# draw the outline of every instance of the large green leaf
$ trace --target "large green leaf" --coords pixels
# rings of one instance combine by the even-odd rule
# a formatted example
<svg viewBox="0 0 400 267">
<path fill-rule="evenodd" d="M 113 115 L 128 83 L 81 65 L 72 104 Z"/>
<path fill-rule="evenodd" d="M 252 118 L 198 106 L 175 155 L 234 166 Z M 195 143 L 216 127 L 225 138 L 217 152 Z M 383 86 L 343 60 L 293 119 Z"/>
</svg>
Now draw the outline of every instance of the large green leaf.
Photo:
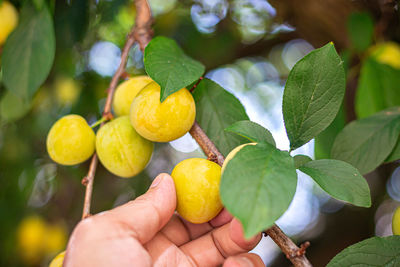
<svg viewBox="0 0 400 267">
<path fill-rule="evenodd" d="M 249 119 L 242 104 L 230 93 L 225 90 L 218 84 L 208 79 L 203 79 L 196 88 L 193 95 L 196 103 L 196 119 L 199 124 L 225 157 L 233 148 L 244 143 L 248 143 L 248 140 L 235 134 L 224 131 L 224 129 L 238 121 Z"/>
<path fill-rule="evenodd" d="M 4 47 L 2 63 L 3 69 L 3 80 L 8 90 L 24 99 L 29 100 L 47 77 L 52 66 L 55 52 L 55 41 L 53 25 L 53 21 L 48 10 L 45 6 L 39 11 L 29 4 L 26 4 L 21 11 L 21 20 L 17 28 L 9 37 Z"/>
<path fill-rule="evenodd" d="M 386 237 L 373 237 L 360 242 L 348 247 L 335 256 L 328 264 L 327 267 L 332 267 L 369 266 L 393 267 L 400 266 L 400 236 L 390 236 Z"/>
<path fill-rule="evenodd" d="M 321 159 L 323 160 L 310 161 L 299 167 L 299 169 L 311 177 L 323 190 L 336 199 L 350 203 L 357 206 L 366 207 L 371 207 L 371 200 L 369 187 L 364 177 L 360 174 L 358 170 L 351 165 L 343 161 L 326 159 Z"/>
<path fill-rule="evenodd" d="M 358 12 L 350 15 L 347 22 L 347 29 L 349 34 L 349 38 L 353 47 L 356 51 L 361 52 L 367 49 L 370 45 L 372 41 L 373 34 L 374 28 L 373 21 L 371 17 L 368 13 L 362 12 L 364 13 Z"/>
<path fill-rule="evenodd" d="M 391 67 L 387 65 L 378 63 L 374 59 L 370 58 L 364 62 L 361 71 L 355 101 L 355 109 L 358 118 L 365 118 L 389 107 L 396 106 L 400 106 L 400 70 Z"/>
<path fill-rule="evenodd" d="M 205 66 L 199 62 L 187 56 L 174 40 L 160 36 L 153 39 L 147 46 L 144 53 L 144 65 L 148 75 L 161 86 L 160 102 L 164 101 L 167 97 L 180 89 L 189 85 L 200 78 L 203 74 L 205 70 Z"/>
<path fill-rule="evenodd" d="M 290 148 L 295 149 L 303 145 L 319 134 L 322 131 L 333 121 L 339 109 L 342 102 L 345 90 L 345 75 L 341 59 L 337 53 L 333 44 L 329 43 L 323 47 L 313 51 L 296 63 L 289 75 L 286 84 L 283 99 L 283 112 L 286 130 L 290 141 Z"/>
<path fill-rule="evenodd" d="M 393 107 L 369 117 L 352 122 L 345 127 L 337 136 L 332 147 L 332 158 L 333 158 L 345 161 L 353 165 L 363 174 L 370 172 L 380 165 L 389 155 L 395 146 L 400 132 L 400 107 Z"/>
<path fill-rule="evenodd" d="M 225 131 L 234 133 L 247 139 L 252 142 L 256 142 L 257 143 L 262 142 L 266 142 L 271 144 L 275 146 L 275 141 L 272 135 L 267 129 L 260 125 L 254 122 L 247 120 L 243 120 L 245 121 L 239 121 L 226 128 Z"/>
<path fill-rule="evenodd" d="M 222 201 L 229 212 L 240 220 L 243 226 L 246 237 L 250 237 L 258 232 L 269 227 L 286 211 L 290 204 L 295 193 L 297 184 L 297 176 L 293 161 L 288 152 L 280 151 L 270 144 L 266 143 L 260 143 L 254 146 L 245 146 L 228 162 L 222 175 L 220 192 Z"/>
</svg>

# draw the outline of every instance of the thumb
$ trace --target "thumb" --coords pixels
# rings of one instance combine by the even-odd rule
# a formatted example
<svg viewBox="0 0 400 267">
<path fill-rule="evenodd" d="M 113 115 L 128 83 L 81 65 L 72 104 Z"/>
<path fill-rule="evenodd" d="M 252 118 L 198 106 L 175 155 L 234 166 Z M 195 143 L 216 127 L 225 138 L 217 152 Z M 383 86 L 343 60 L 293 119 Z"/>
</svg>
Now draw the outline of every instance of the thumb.
<svg viewBox="0 0 400 267">
<path fill-rule="evenodd" d="M 174 181 L 170 175 L 164 173 L 157 176 L 148 190 L 145 194 L 126 204 L 110 211 L 107 215 L 111 217 L 124 225 L 128 226 L 134 236 L 142 245 L 152 239 L 155 234 L 167 223 L 173 214 L 176 207 L 176 195 Z"/>
</svg>

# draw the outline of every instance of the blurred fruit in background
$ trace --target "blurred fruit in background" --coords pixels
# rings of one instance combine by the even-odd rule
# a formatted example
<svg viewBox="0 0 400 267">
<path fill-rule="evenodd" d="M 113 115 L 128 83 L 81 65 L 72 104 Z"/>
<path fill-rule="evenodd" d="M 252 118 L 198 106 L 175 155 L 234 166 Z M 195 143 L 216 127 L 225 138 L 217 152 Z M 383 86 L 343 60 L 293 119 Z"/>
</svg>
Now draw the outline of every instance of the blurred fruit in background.
<svg viewBox="0 0 400 267">
<path fill-rule="evenodd" d="M 60 76 L 61 77 L 57 77 L 54 83 L 55 95 L 57 101 L 60 105 L 65 106 L 70 106 L 74 104 L 78 99 L 81 92 L 81 85 L 75 80 L 71 78 Z"/>
<path fill-rule="evenodd" d="M 14 30 L 18 23 L 18 15 L 17 11 L 13 5 L 9 2 L 7 1 L 3 1 L 0 5 L 0 45 L 1 45 L 6 42 L 5 41 L 11 32 Z"/>
<path fill-rule="evenodd" d="M 394 68 L 400 69 L 400 47 L 397 43 L 393 42 L 385 42 L 376 45 L 371 48 L 371 50 L 370 55 L 374 58 L 379 62 L 385 64 L 386 64 Z"/>
<path fill-rule="evenodd" d="M 63 223 L 55 223 L 55 224 L 46 222 L 43 218 L 38 215 L 31 215 L 22 219 L 17 229 L 17 240 L 18 254 L 26 265 L 32 266 L 33 265 L 37 265 L 45 259 L 52 257 L 57 253 L 58 253 L 65 248 L 67 240 L 67 230 Z"/>
</svg>

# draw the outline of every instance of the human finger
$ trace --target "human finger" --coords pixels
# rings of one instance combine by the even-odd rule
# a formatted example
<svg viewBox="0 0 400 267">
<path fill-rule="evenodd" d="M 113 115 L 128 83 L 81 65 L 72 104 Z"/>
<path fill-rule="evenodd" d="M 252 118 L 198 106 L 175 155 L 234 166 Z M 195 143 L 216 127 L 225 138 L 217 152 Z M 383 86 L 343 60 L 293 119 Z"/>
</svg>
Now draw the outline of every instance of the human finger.
<svg viewBox="0 0 400 267">
<path fill-rule="evenodd" d="M 263 267 L 265 266 L 262 260 L 257 254 L 251 253 L 243 253 L 238 255 L 229 257 L 224 261 L 223 267 Z"/>
</svg>

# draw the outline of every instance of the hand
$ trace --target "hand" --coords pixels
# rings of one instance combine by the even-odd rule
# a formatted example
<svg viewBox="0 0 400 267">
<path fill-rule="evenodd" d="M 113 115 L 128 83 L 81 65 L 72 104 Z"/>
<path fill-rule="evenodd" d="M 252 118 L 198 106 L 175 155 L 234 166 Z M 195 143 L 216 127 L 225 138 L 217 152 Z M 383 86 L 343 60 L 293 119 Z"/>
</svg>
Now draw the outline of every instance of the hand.
<svg viewBox="0 0 400 267">
<path fill-rule="evenodd" d="M 173 179 L 167 174 L 160 174 L 153 182 L 148 192 L 133 201 L 112 210 L 104 212 L 88 218 L 79 223 L 72 235 L 68 245 L 64 267 L 76 266 L 95 267 L 105 266 L 109 267 L 114 266 L 122 267 L 129 266 L 216 266 L 232 267 L 265 266 L 257 254 L 246 253 L 259 242 L 261 235 L 257 235 L 250 240 L 244 240 L 243 231 L 239 222 L 231 217 L 226 211 L 222 211 L 218 216 L 208 223 L 200 224 L 192 224 L 182 219 L 174 213 L 176 206 L 176 195 Z"/>
</svg>

